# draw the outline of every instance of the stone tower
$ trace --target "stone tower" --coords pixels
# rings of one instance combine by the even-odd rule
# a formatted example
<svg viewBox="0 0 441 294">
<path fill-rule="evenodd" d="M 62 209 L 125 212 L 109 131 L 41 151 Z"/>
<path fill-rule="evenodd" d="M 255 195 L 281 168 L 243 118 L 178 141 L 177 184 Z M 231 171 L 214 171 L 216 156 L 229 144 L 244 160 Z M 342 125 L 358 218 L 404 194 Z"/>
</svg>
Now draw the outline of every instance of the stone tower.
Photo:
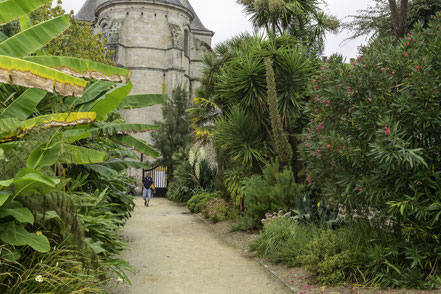
<svg viewBox="0 0 441 294">
<path fill-rule="evenodd" d="M 130 94 L 165 93 L 171 95 L 172 90 L 179 84 L 186 85 L 191 95 L 198 86 L 201 75 L 201 61 L 203 54 L 211 49 L 211 41 L 214 33 L 204 27 L 188 0 L 87 0 L 76 16 L 76 20 L 92 22 L 94 26 L 94 33 L 102 33 L 108 40 L 108 49 L 115 52 L 113 58 L 116 65 L 128 68 L 131 72 L 131 80 L 134 86 Z M 128 123 L 153 123 L 153 121 L 162 119 L 161 105 L 143 109 L 122 111 L 122 115 Z M 148 134 L 140 134 L 140 138 L 148 142 L 150 141 Z"/>
</svg>

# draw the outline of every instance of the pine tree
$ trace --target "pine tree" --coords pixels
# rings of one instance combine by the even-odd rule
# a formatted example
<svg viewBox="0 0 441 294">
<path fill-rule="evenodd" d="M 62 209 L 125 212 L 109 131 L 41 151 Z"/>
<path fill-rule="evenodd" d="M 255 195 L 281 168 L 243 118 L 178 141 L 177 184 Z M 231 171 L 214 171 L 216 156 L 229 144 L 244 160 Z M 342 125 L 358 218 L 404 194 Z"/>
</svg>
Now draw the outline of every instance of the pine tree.
<svg viewBox="0 0 441 294">
<path fill-rule="evenodd" d="M 189 105 L 189 95 L 186 89 L 182 85 L 178 85 L 172 92 L 172 98 L 162 106 L 163 122 L 156 122 L 156 124 L 160 125 L 160 129 L 152 134 L 153 144 L 156 149 L 162 154 L 162 157 L 158 163 L 167 167 L 168 170 L 167 175 L 170 182 L 172 178 L 174 167 L 179 163 L 174 161 L 172 157 L 174 153 L 178 151 L 192 142 L 190 123 L 187 117 L 187 109 Z"/>
</svg>

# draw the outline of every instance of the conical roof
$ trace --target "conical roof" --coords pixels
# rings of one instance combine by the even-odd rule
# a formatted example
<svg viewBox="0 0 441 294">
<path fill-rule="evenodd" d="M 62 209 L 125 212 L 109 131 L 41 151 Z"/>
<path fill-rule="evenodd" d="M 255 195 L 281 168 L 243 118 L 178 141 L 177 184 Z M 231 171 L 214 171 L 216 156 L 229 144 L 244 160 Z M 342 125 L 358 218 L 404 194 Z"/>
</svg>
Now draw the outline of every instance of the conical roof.
<svg viewBox="0 0 441 294">
<path fill-rule="evenodd" d="M 97 6 L 97 0 L 87 0 L 83 5 L 79 11 L 75 16 L 76 19 L 80 21 L 84 21 L 93 22 L 95 18 L 95 10 Z"/>
<path fill-rule="evenodd" d="M 102 4 L 111 0 L 87 0 L 75 17 L 77 20 L 93 22 L 95 19 L 95 12 L 97 7 Z M 169 3 L 175 5 L 183 7 L 189 10 L 193 13 L 194 18 L 191 24 L 191 29 L 197 31 L 212 32 L 206 28 L 202 23 L 192 6 L 188 0 L 154 0 L 157 2 Z"/>
<path fill-rule="evenodd" d="M 188 0 L 180 0 L 183 6 L 190 10 L 193 13 L 194 17 L 194 18 L 191 24 L 191 29 L 194 30 L 210 32 L 213 33 L 205 27 L 202 23 L 197 14 Z"/>
</svg>

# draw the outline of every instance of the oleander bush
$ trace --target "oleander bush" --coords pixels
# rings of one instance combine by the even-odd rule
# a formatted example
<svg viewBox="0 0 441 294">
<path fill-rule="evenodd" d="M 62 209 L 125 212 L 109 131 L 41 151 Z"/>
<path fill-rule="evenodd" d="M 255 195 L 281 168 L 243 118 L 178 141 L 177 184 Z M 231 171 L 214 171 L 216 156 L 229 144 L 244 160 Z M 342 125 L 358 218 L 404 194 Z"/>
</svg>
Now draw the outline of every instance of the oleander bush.
<svg viewBox="0 0 441 294">
<path fill-rule="evenodd" d="M 360 56 L 351 66 L 334 57 L 323 66 L 321 76 L 314 81 L 316 97 L 307 108 L 311 121 L 304 136 L 301 149 L 302 157 L 307 164 L 305 174 L 312 190 L 319 191 L 321 197 L 331 202 L 338 202 L 344 209 L 348 219 L 360 217 L 374 221 L 381 220 L 388 225 L 384 230 L 385 234 L 395 237 L 391 243 L 382 247 L 371 247 L 368 253 L 378 250 L 376 254 L 382 258 L 371 257 L 365 262 L 377 270 L 375 274 L 366 276 L 366 282 L 383 286 L 408 287 L 436 287 L 440 282 L 441 269 L 439 265 L 441 258 L 439 247 L 441 204 L 440 200 L 441 148 L 441 115 L 440 108 L 441 60 L 438 55 L 441 50 L 441 13 L 437 13 L 425 28 L 420 22 L 404 39 L 396 41 L 389 39 L 378 40 L 361 49 Z M 338 281 L 342 275 L 337 274 L 332 280 Z"/>
</svg>

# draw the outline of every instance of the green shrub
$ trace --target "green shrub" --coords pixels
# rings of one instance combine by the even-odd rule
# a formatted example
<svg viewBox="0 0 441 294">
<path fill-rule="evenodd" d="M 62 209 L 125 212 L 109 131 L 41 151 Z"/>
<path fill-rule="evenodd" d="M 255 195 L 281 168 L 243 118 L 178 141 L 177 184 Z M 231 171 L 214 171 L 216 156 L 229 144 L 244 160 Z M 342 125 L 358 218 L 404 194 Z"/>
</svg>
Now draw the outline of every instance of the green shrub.
<svg viewBox="0 0 441 294">
<path fill-rule="evenodd" d="M 264 167 L 262 175 L 255 175 L 250 178 L 243 181 L 244 186 L 245 204 L 246 208 L 245 219 L 249 227 L 261 227 L 261 220 L 267 212 L 281 211 L 289 211 L 295 207 L 296 197 L 302 196 L 305 192 L 305 186 L 293 183 L 293 173 L 286 168 L 281 172 L 279 172 L 279 163 L 274 163 L 271 165 L 267 165 Z"/>
<path fill-rule="evenodd" d="M 174 172 L 174 177 L 177 179 L 170 184 L 167 193 L 167 198 L 172 201 L 179 202 L 187 202 L 191 197 L 198 186 L 198 182 L 195 173 L 194 165 L 190 164 L 187 160 L 180 163 L 176 168 Z"/>
<path fill-rule="evenodd" d="M 256 251 L 257 255 L 261 257 L 266 258 L 275 263 L 282 263 L 291 267 L 295 267 L 299 266 L 298 256 L 302 255 L 306 253 L 306 247 L 310 241 L 317 237 L 321 231 L 317 227 L 297 224 L 291 219 L 284 216 L 269 219 L 267 217 L 263 230 L 257 239 L 249 246 L 252 250 Z"/>
<path fill-rule="evenodd" d="M 204 205 L 202 209 L 202 213 L 204 216 L 206 218 L 214 223 L 220 222 L 225 220 L 228 218 L 229 214 L 230 208 L 228 204 L 225 200 L 216 198 L 210 201 L 209 201 Z"/>
<path fill-rule="evenodd" d="M 343 250 L 336 234 L 332 231 L 323 231 L 318 238 L 311 241 L 307 246 L 306 252 L 308 253 L 297 257 L 302 266 L 311 272 L 316 275 L 317 281 L 327 284 L 335 284 L 340 283 L 346 280 L 348 276 L 347 271 L 346 271 L 350 264 L 350 252 L 347 250 Z"/>
<path fill-rule="evenodd" d="M 199 161 L 196 157 L 192 162 L 192 163 L 187 160 L 182 161 L 176 168 L 174 172 L 175 180 L 168 185 L 167 198 L 172 201 L 187 203 L 193 195 L 208 191 L 209 192 L 214 190 L 213 182 L 217 173 L 217 169 L 211 168 L 207 161 L 203 159 Z"/>
<path fill-rule="evenodd" d="M 210 193 L 205 192 L 205 193 L 196 194 L 187 202 L 187 206 L 190 211 L 194 213 L 198 213 L 201 212 L 202 207 L 209 201 L 213 200 L 214 198 L 218 198 L 222 197 L 220 192 Z"/>
</svg>

